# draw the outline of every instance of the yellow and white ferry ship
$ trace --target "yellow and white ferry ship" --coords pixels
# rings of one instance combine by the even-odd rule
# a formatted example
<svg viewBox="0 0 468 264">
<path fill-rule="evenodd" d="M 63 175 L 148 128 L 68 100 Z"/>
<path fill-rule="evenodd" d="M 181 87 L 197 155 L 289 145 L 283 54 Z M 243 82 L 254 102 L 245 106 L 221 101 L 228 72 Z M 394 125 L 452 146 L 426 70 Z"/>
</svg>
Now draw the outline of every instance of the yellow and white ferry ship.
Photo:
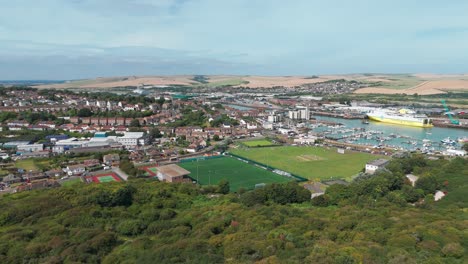
<svg viewBox="0 0 468 264">
<path fill-rule="evenodd" d="M 414 111 L 406 109 L 401 109 L 398 111 L 393 111 L 389 110 L 379 109 L 368 113 L 367 115 L 369 119 L 381 122 L 394 124 L 401 125 L 419 127 L 428 128 L 433 127 L 432 119 L 427 117 L 426 115 L 417 115 Z"/>
</svg>

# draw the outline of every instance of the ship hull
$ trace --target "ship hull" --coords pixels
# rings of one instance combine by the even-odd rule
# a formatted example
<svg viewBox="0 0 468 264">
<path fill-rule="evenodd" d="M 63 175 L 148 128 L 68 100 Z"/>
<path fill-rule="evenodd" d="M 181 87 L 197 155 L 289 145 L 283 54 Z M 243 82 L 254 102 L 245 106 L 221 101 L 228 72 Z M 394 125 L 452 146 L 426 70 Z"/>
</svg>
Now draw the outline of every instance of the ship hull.
<svg viewBox="0 0 468 264">
<path fill-rule="evenodd" d="M 430 128 L 434 126 L 431 124 L 424 124 L 423 122 L 417 121 L 406 120 L 390 118 L 388 117 L 380 117 L 376 116 L 368 115 L 368 118 L 375 121 L 386 123 L 401 125 L 417 127 L 428 128 Z"/>
</svg>

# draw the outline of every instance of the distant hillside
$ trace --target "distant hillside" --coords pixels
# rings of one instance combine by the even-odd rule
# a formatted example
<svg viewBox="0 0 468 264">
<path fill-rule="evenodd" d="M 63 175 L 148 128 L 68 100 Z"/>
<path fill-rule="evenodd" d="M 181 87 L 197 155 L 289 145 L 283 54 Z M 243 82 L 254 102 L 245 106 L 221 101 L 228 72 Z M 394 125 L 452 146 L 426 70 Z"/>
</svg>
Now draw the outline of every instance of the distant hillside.
<svg viewBox="0 0 468 264">
<path fill-rule="evenodd" d="M 468 91 L 468 75 L 401 74 L 353 74 L 351 75 L 334 75 L 312 76 L 257 76 L 203 75 L 158 76 L 139 76 L 111 77 L 83 80 L 68 81 L 63 83 L 38 85 L 37 88 L 55 88 L 59 89 L 70 88 L 78 88 L 82 89 L 93 88 L 108 88 L 145 85 L 162 86 L 178 85 L 191 86 L 221 87 L 224 86 L 257 88 L 286 87 L 295 87 L 307 84 L 339 79 L 349 80 L 354 80 L 370 84 L 373 86 L 357 90 L 356 93 L 373 93 L 392 94 L 401 93 L 412 94 L 417 93 L 421 95 L 445 93 L 448 91 Z"/>
</svg>

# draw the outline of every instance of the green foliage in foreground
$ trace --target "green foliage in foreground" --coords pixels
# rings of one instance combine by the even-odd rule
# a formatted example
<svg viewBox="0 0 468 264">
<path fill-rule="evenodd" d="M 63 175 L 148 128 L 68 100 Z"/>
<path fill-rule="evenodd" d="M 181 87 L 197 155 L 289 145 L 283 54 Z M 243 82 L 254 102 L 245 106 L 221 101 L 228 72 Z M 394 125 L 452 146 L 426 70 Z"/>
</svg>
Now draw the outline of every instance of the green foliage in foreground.
<svg viewBox="0 0 468 264">
<path fill-rule="evenodd" d="M 450 201 L 452 193 L 457 193 L 457 186 L 466 184 L 467 161 L 462 159 L 433 161 L 409 159 L 409 162 L 398 161 L 390 165 L 390 171 L 369 179 L 363 178 L 348 187 L 335 187 L 333 199 L 336 205 L 323 207 L 313 206 L 310 202 L 294 203 L 304 201 L 300 191 L 292 184 L 268 186 L 262 191 L 257 190 L 240 195 L 234 194 L 207 196 L 199 187 L 188 184 L 172 184 L 143 180 L 136 180 L 125 183 L 93 184 L 6 195 L 0 198 L 0 263 L 235 263 L 464 263 L 467 255 L 466 212 L 466 198 L 455 205 L 429 206 L 430 202 L 415 206 L 397 202 L 396 195 L 407 185 L 400 180 L 405 170 L 411 170 L 422 177 L 437 175 L 437 181 L 449 189 L 446 199 Z M 253 194 L 265 194 L 266 199 L 256 205 L 247 203 Z M 450 169 L 447 175 L 440 172 Z M 378 190 L 384 186 L 390 187 L 385 190 Z"/>
</svg>

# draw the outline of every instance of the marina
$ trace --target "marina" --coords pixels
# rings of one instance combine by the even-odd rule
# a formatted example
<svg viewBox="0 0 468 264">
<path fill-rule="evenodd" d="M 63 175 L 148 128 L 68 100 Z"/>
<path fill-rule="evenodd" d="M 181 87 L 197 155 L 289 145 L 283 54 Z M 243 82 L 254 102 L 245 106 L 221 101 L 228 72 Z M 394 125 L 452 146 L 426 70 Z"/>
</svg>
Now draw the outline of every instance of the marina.
<svg viewBox="0 0 468 264">
<path fill-rule="evenodd" d="M 468 135 L 466 130 L 435 127 L 426 128 L 397 125 L 369 120 L 365 122 L 358 120 L 354 120 L 319 116 L 315 116 L 317 121 L 323 121 L 337 123 L 342 125 L 324 125 L 310 124 L 309 126 L 312 130 L 325 138 L 342 142 L 369 146 L 369 148 L 391 148 L 397 150 L 419 150 L 426 153 L 445 151 L 449 149 L 460 149 Z"/>
</svg>

